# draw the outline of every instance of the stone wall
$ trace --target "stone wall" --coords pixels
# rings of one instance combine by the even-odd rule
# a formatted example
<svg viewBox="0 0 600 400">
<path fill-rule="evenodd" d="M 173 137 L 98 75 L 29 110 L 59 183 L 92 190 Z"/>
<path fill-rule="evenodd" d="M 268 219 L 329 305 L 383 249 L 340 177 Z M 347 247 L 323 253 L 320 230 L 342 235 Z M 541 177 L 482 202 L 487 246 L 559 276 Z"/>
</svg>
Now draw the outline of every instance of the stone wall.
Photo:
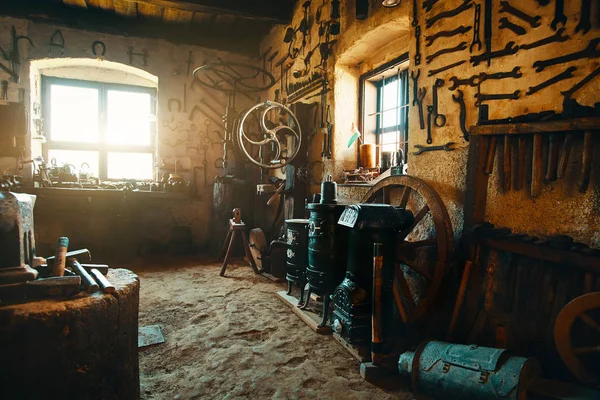
<svg viewBox="0 0 600 400">
<path fill-rule="evenodd" d="M 219 122 L 221 117 L 201 105 L 203 112 L 189 113 L 203 98 L 221 113 L 225 109 L 218 104 L 226 104 L 226 95 L 191 86 L 193 69 L 207 62 L 215 62 L 219 59 L 249 63 L 254 61 L 232 54 L 191 46 L 178 45 L 162 40 L 137 38 L 82 31 L 19 19 L 0 17 L 0 45 L 4 49 L 10 48 L 11 28 L 15 27 L 17 35 L 26 35 L 33 41 L 33 47 L 24 41 L 20 41 L 21 63 L 19 84 L 9 83 L 9 102 L 18 101 L 18 89 L 24 89 L 26 105 L 38 101 L 42 82 L 30 77 L 30 61 L 55 59 L 59 66 L 64 59 L 77 60 L 83 65 L 99 59 L 99 67 L 78 67 L 69 72 L 69 68 L 50 68 L 45 70 L 49 75 L 68 76 L 71 71 L 74 78 L 117 82 L 147 85 L 148 80 L 139 77 L 152 76 L 158 78 L 157 127 L 157 165 L 179 161 L 185 170 L 183 174 L 186 181 L 193 181 L 195 167 L 203 167 L 204 153 L 203 145 L 207 145 L 208 183 L 204 184 L 202 171 L 198 171 L 197 192 L 192 196 L 167 196 L 138 201 L 143 197 L 138 196 L 134 202 L 127 203 L 122 196 L 105 196 L 85 195 L 85 202 L 68 195 L 40 195 L 38 205 L 38 248 L 49 252 L 59 235 L 71 236 L 76 243 L 90 248 L 110 259 L 119 259 L 119 254 L 135 255 L 138 248 L 159 250 L 161 245 L 169 244 L 172 228 L 176 225 L 191 226 L 195 246 L 203 246 L 210 236 L 210 221 L 213 177 L 223 172 L 213 166 L 215 159 L 221 156 L 222 151 L 217 132 L 222 133 L 222 128 L 213 122 L 207 127 L 208 116 Z M 3 173 L 24 175 L 26 180 L 31 181 L 31 163 L 20 169 L 16 158 L 0 157 L 0 167 Z M 116 63 L 125 67 L 136 67 L 140 73 L 133 77 L 123 72 L 106 74 L 102 67 L 103 61 L 107 64 Z M 66 41 L 63 52 L 55 47 L 51 49 L 48 43 L 58 28 Z M 41 144 L 35 141 L 31 147 L 30 134 L 23 156 L 25 160 L 40 153 Z M 91 44 L 101 40 L 107 48 L 104 56 L 94 56 Z M 127 53 L 130 45 L 137 54 L 147 48 L 148 58 L 145 66 L 141 57 L 134 55 L 131 64 Z M 170 111 L 168 105 L 171 98 L 179 100 L 182 106 L 180 110 L 174 105 Z M 123 209 L 134 206 L 132 215 L 123 218 Z M 186 62 L 190 53 L 193 61 L 189 77 Z M 238 105 L 243 108 L 249 100 L 241 98 Z M 184 108 L 184 85 L 187 93 L 187 107 Z M 8 79 L 8 75 L 0 70 L 0 79 Z M 207 130 L 209 141 L 204 140 Z M 85 241 L 84 236 L 95 238 Z M 41 215 L 41 210 L 50 214 Z"/>
</svg>

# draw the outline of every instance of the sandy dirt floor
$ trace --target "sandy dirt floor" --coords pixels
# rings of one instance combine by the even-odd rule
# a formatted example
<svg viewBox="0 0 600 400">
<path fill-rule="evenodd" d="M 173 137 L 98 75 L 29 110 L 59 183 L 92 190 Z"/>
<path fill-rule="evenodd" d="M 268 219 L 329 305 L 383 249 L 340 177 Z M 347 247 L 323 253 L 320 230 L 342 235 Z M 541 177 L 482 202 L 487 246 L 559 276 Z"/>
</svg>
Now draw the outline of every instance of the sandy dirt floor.
<svg viewBox="0 0 600 400">
<path fill-rule="evenodd" d="M 218 277 L 220 266 L 210 263 L 178 261 L 158 266 L 133 268 L 139 274 L 141 285 L 139 326 L 160 324 L 167 342 L 140 350 L 141 399 L 399 399 L 412 399 L 407 389 L 382 389 L 364 381 L 360 376 L 358 362 L 331 337 L 318 335 L 308 328 L 275 294 L 282 286 L 254 274 L 249 267 L 240 265 L 229 266 L 226 278 Z"/>
</svg>

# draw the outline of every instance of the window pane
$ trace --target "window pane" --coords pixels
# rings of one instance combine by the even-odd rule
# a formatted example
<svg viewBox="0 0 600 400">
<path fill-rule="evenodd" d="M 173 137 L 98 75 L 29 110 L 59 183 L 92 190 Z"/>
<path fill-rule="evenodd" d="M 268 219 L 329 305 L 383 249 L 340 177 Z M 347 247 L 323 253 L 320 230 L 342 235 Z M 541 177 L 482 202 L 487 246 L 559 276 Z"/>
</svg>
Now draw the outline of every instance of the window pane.
<svg viewBox="0 0 600 400">
<path fill-rule="evenodd" d="M 137 153 L 109 152 L 107 160 L 107 179 L 132 179 L 149 180 L 153 178 L 153 153 Z"/>
<path fill-rule="evenodd" d="M 394 80 L 384 85 L 382 90 L 383 90 L 382 97 L 383 95 L 382 107 L 381 111 L 384 111 L 383 116 L 383 123 L 382 127 L 386 127 L 395 126 L 399 124 L 398 113 L 396 109 L 394 108 L 398 106 L 398 79 L 394 79 Z"/>
<path fill-rule="evenodd" d="M 51 111 L 50 120 L 51 124 L 50 129 L 50 139 L 54 141 L 91 142 L 98 142 L 99 135 L 98 130 L 98 90 L 94 88 L 90 88 L 52 84 L 50 87 Z"/>
<path fill-rule="evenodd" d="M 89 169 L 87 171 L 89 177 L 98 177 L 98 173 L 99 157 L 98 152 L 94 151 L 63 150 L 50 149 L 48 151 L 48 157 L 51 163 L 54 158 L 56 161 L 56 165 L 61 166 L 64 164 L 70 164 L 74 166 L 77 173 L 81 172 L 85 172 L 85 164 L 89 165 Z"/>
<path fill-rule="evenodd" d="M 111 144 L 117 144 L 138 145 L 142 146 L 151 144 L 150 115 L 151 117 L 151 97 L 149 93 L 130 92 L 114 90 L 107 90 L 107 141 Z"/>
<path fill-rule="evenodd" d="M 381 136 L 381 143 L 382 151 L 396 151 L 397 149 L 397 132 L 391 132 L 387 133 L 383 133 Z"/>
</svg>

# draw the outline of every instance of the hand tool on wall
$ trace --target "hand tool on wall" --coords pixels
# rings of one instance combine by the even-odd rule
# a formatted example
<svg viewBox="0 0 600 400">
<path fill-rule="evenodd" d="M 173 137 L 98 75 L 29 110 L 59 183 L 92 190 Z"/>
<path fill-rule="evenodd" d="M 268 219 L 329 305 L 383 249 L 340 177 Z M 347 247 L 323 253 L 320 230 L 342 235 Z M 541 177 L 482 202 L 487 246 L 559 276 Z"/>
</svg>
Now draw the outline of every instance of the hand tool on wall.
<svg viewBox="0 0 600 400">
<path fill-rule="evenodd" d="M 177 106 L 177 112 L 181 112 L 181 101 L 175 98 L 171 98 L 168 100 L 167 107 L 169 112 L 173 112 L 173 106 L 171 105 L 176 104 Z"/>
<path fill-rule="evenodd" d="M 484 166 L 484 173 L 488 175 L 490 175 L 493 171 L 493 167 L 494 161 L 496 154 L 497 136 L 491 136 L 489 140 L 489 142 L 486 154 L 486 158 Z"/>
<path fill-rule="evenodd" d="M 277 56 L 279 52 L 280 51 L 275 51 L 270 57 L 269 55 L 268 61 L 270 64 L 269 69 L 269 73 L 273 74 L 273 62 L 274 60 Z"/>
<path fill-rule="evenodd" d="M 517 159 L 516 172 L 516 176 L 514 189 L 518 191 L 522 189 L 525 181 L 526 165 L 525 166 L 527 150 L 526 148 L 527 144 L 525 135 L 520 135 L 518 138 L 517 150 L 518 152 Z"/>
<path fill-rule="evenodd" d="M 570 35 L 563 35 L 566 29 L 563 27 L 559 29 L 555 33 L 547 37 L 527 44 L 523 44 L 519 45 L 519 49 L 524 49 L 526 50 L 542 46 L 547 44 L 560 42 L 564 42 L 570 39 Z"/>
<path fill-rule="evenodd" d="M 204 151 L 204 155 L 202 163 L 203 165 L 203 171 L 204 187 L 207 187 L 208 185 L 208 172 L 207 168 L 208 164 L 207 158 L 208 146 L 206 145 L 203 146 Z"/>
<path fill-rule="evenodd" d="M 560 148 L 559 143 L 559 134 L 555 133 L 551 133 L 549 137 L 548 157 L 547 164 L 546 174 L 545 179 L 550 182 L 557 180 L 557 172 L 559 160 L 559 152 Z"/>
<path fill-rule="evenodd" d="M 571 66 L 561 73 L 535 86 L 529 88 L 525 95 L 531 95 L 539 91 L 556 83 L 573 77 L 573 72 L 577 71 L 577 67 Z"/>
<path fill-rule="evenodd" d="M 416 46 L 414 62 L 416 66 L 420 65 L 421 61 L 420 44 L 421 28 L 418 24 L 415 28 L 415 32 Z"/>
<path fill-rule="evenodd" d="M 49 55 L 53 54 L 52 53 L 52 49 L 55 48 L 59 48 L 61 53 L 61 56 L 64 55 L 65 41 L 63 36 L 61 30 L 56 30 L 53 34 L 50 39 L 49 46 Z"/>
<path fill-rule="evenodd" d="M 516 90 L 512 93 L 495 94 L 491 94 L 477 93 L 475 96 L 477 99 L 474 106 L 478 107 L 484 102 L 490 101 L 501 100 L 515 100 L 519 99 L 520 95 L 520 90 Z"/>
<path fill-rule="evenodd" d="M 414 145 L 414 148 L 418 150 L 412 153 L 412 154 L 417 155 L 419 155 L 425 152 L 434 151 L 451 151 L 455 150 L 454 146 L 455 142 L 449 142 L 443 145 L 433 146 Z"/>
<path fill-rule="evenodd" d="M 536 72 L 542 72 L 546 67 L 565 63 L 571 61 L 577 60 L 585 58 L 595 58 L 600 57 L 600 49 L 596 49 L 600 43 L 600 38 L 595 38 L 590 41 L 585 49 L 572 53 L 551 59 L 534 61 L 533 68 L 536 68 Z"/>
<path fill-rule="evenodd" d="M 487 80 L 497 80 L 510 78 L 517 79 L 523 76 L 519 66 L 515 66 L 511 71 L 505 72 L 487 73 L 483 72 L 479 74 L 479 82 L 477 85 Z"/>
<path fill-rule="evenodd" d="M 425 129 L 424 120 L 423 100 L 424 100 L 426 93 L 427 88 L 423 87 L 423 88 L 418 89 L 417 104 L 418 108 L 419 120 L 420 129 L 422 130 Z"/>
<path fill-rule="evenodd" d="M 464 101 L 464 95 L 461 90 L 457 90 L 457 94 L 452 94 L 452 98 L 455 103 L 459 104 L 460 110 L 460 117 L 459 115 L 460 123 L 460 127 L 463 134 L 464 141 L 469 141 L 469 132 L 466 127 L 466 105 Z"/>
<path fill-rule="evenodd" d="M 507 29 L 520 36 L 525 35 L 527 32 L 525 28 L 517 24 L 515 24 L 509 21 L 507 17 L 502 17 L 501 19 L 500 17 L 498 28 L 501 29 Z"/>
<path fill-rule="evenodd" d="M 477 51 L 481 51 L 482 45 L 480 37 L 480 30 L 481 8 L 481 4 L 475 4 L 474 16 L 473 29 L 473 39 L 471 44 L 469 48 L 469 52 L 472 53 L 475 46 L 477 45 Z"/>
<path fill-rule="evenodd" d="M 453 53 L 467 49 L 467 42 L 464 41 L 459 44 L 453 47 L 442 49 L 426 57 L 426 61 L 428 65 L 430 63 L 438 57 L 445 54 L 449 54 Z"/>
<path fill-rule="evenodd" d="M 581 10 L 580 19 L 578 24 L 575 29 L 575 33 L 579 33 L 581 30 L 584 34 L 589 32 L 591 28 L 591 0 L 581 0 Z"/>
<path fill-rule="evenodd" d="M 579 185 L 579 190 L 581 193 L 585 193 L 589 185 L 590 178 L 592 165 L 593 147 L 593 136 L 592 131 L 584 131 L 584 134 L 582 163 L 581 179 Z"/>
<path fill-rule="evenodd" d="M 487 62 L 488 67 L 491 66 L 492 52 L 492 8 L 493 0 L 485 0 L 484 5 L 485 8 L 484 13 L 484 31 L 485 53 L 485 58 Z M 508 44 L 507 46 L 505 49 L 508 49 Z M 477 64 L 474 64 L 475 67 Z"/>
<path fill-rule="evenodd" d="M 429 105 L 427 107 L 427 137 L 426 141 L 428 145 L 432 143 L 432 116 L 434 108 L 433 106 Z"/>
<path fill-rule="evenodd" d="M 417 72 L 415 76 L 414 70 L 410 72 L 410 76 L 413 84 L 413 95 L 412 104 L 414 107 L 417 103 L 418 95 L 418 79 L 420 76 L 420 69 L 417 69 Z"/>
<path fill-rule="evenodd" d="M 531 193 L 530 193 L 532 197 L 536 197 L 541 194 L 541 190 L 543 178 L 543 135 L 540 133 L 535 133 L 533 140 L 532 172 Z"/>
<path fill-rule="evenodd" d="M 424 0 L 422 6 L 422 8 L 426 10 L 428 12 L 430 12 L 432 8 L 439 0 Z"/>
<path fill-rule="evenodd" d="M 183 85 L 183 112 L 186 113 L 187 111 L 187 85 L 185 82 Z"/>
<path fill-rule="evenodd" d="M 559 23 L 564 27 L 565 26 L 567 21 L 567 17 L 564 13 L 564 0 L 555 0 L 555 9 L 554 18 L 551 24 L 552 29 L 556 31 Z"/>
<path fill-rule="evenodd" d="M 267 57 L 272 50 L 272 46 L 271 46 L 264 52 L 258 58 L 262 60 L 262 69 L 265 70 L 266 70 Z M 267 83 L 266 82 L 266 75 L 263 74 L 263 84 Z"/>
<path fill-rule="evenodd" d="M 417 0 L 413 0 L 412 2 L 413 14 L 412 22 L 411 23 L 413 27 L 416 27 L 418 24 L 418 11 Z"/>
<path fill-rule="evenodd" d="M 439 113 L 438 108 L 438 88 L 443 87 L 446 82 L 442 79 L 437 78 L 433 86 L 433 121 L 436 127 L 441 127 L 445 126 L 446 122 L 446 116 Z"/>
<path fill-rule="evenodd" d="M 518 9 L 514 7 L 507 1 L 500 1 L 500 8 L 499 13 L 507 13 L 517 18 L 518 18 L 527 23 L 533 28 L 539 27 L 541 24 L 541 16 L 532 16 L 523 11 Z"/>
<path fill-rule="evenodd" d="M 510 191 L 512 184 L 512 135 L 504 135 L 503 158 L 503 188 L 505 192 Z"/>
<path fill-rule="evenodd" d="M 562 179 L 566 174 L 569 159 L 572 146 L 573 136 L 573 132 L 567 132 L 565 136 L 561 152 L 558 168 L 557 174 L 557 178 Z"/>
<path fill-rule="evenodd" d="M 428 75 L 429 77 L 437 75 L 439 73 L 444 72 L 453 68 L 461 65 L 467 62 L 465 61 L 467 60 L 461 60 L 454 63 L 441 67 L 437 69 L 430 70 L 428 71 Z"/>
<path fill-rule="evenodd" d="M 474 66 L 478 66 L 481 62 L 486 60 L 490 61 L 492 59 L 502 57 L 509 55 L 512 55 L 518 52 L 519 47 L 512 41 L 507 43 L 504 49 L 495 51 L 486 52 L 482 54 L 476 55 L 470 57 L 470 61 Z M 490 45 L 491 47 L 491 40 Z"/>
<path fill-rule="evenodd" d="M 426 18 L 426 28 L 430 28 L 438 21 L 445 19 L 454 17 L 471 8 L 473 4 L 471 0 L 464 0 L 463 3 L 454 9 L 446 11 L 443 11 L 436 15 L 430 18 Z"/>
<path fill-rule="evenodd" d="M 91 274 L 102 288 L 105 293 L 109 294 L 114 293 L 116 289 L 114 285 L 99 271 L 96 269 L 91 269 Z"/>
<path fill-rule="evenodd" d="M 0 63 L 0 68 L 11 76 L 14 82 L 19 82 L 20 78 L 19 76 L 20 72 L 21 57 L 20 54 L 19 41 L 24 40 L 28 41 L 31 46 L 34 47 L 32 40 L 28 37 L 24 35 L 17 35 L 14 24 L 11 29 L 11 48 L 6 51 L 0 47 L 0 52 L 2 53 L 2 57 L 9 62 L 9 67 L 6 67 L 4 64 Z"/>
<path fill-rule="evenodd" d="M 149 57 L 148 52 L 148 50 L 144 48 L 141 53 L 138 53 L 134 52 L 133 46 L 129 46 L 129 48 L 127 52 L 127 54 L 129 58 L 129 64 L 133 66 L 133 57 L 135 56 L 139 56 L 142 60 L 143 66 L 147 66 L 147 61 Z"/>
<path fill-rule="evenodd" d="M 187 65 L 186 76 L 189 77 L 191 71 L 191 67 L 193 63 L 192 56 L 192 51 L 190 50 L 188 54 L 188 58 L 186 62 Z M 264 70 L 264 66 L 263 64 L 263 68 Z"/>
<path fill-rule="evenodd" d="M 466 26 L 462 25 L 457 28 L 452 30 L 443 31 L 439 31 L 432 35 L 428 36 L 424 36 L 426 43 L 426 47 L 430 47 L 438 38 L 443 37 L 453 37 L 457 35 L 462 34 L 469 32 L 473 28 L 470 26 Z"/>
</svg>

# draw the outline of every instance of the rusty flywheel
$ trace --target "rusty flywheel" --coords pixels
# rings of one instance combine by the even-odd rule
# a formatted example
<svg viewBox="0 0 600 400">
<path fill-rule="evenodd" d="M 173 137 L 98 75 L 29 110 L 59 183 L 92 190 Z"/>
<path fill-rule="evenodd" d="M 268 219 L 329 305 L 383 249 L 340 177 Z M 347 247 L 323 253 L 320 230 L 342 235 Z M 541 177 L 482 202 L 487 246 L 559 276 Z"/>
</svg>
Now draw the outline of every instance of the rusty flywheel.
<svg viewBox="0 0 600 400">
<path fill-rule="evenodd" d="M 394 297 L 401 317 L 404 323 L 414 322 L 426 315 L 434 303 L 445 273 L 453 262 L 454 250 L 454 237 L 449 215 L 439 195 L 429 186 L 419 179 L 406 175 L 387 177 L 373 186 L 363 198 L 361 202 L 380 202 L 406 208 L 414 213 L 414 222 L 397 234 L 396 241 L 397 245 L 394 287 Z"/>
<path fill-rule="evenodd" d="M 566 305 L 556 317 L 554 332 L 554 340 L 556 348 L 562 360 L 571 373 L 582 383 L 592 386 L 598 386 L 600 375 L 598 368 L 598 362 L 600 354 L 600 302 L 600 292 L 594 292 L 577 297 Z"/>
</svg>

